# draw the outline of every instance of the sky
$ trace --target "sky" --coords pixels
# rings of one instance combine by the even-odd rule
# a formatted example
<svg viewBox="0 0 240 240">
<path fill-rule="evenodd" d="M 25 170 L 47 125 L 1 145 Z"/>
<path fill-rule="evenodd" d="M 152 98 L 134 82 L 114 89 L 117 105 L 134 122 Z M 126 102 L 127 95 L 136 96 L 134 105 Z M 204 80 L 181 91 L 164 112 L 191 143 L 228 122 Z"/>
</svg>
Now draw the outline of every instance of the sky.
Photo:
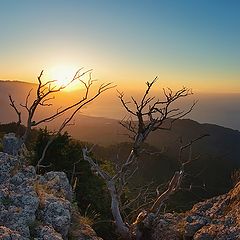
<svg viewBox="0 0 240 240">
<path fill-rule="evenodd" d="M 174 0 L 94 0 L 20 0 L 1 0 L 0 5 L 0 79 L 11 79 L 34 82 L 41 69 L 48 71 L 59 66 L 85 67 L 85 69 L 93 69 L 96 77 L 104 81 L 113 81 L 118 85 L 136 89 L 139 85 L 158 76 L 164 86 L 177 87 L 184 85 L 193 89 L 198 92 L 215 93 L 240 93 L 240 1 L 236 0 Z"/>
</svg>

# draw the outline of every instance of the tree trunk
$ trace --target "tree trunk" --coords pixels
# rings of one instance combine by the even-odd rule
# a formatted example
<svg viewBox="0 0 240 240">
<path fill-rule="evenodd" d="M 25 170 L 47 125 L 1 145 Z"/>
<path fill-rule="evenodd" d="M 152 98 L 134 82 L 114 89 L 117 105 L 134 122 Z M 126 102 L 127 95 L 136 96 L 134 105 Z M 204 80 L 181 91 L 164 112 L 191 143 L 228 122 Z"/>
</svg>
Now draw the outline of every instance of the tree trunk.
<svg viewBox="0 0 240 240">
<path fill-rule="evenodd" d="M 122 239 L 126 240 L 130 240 L 131 238 L 131 234 L 129 229 L 124 222 L 121 215 L 119 205 L 119 201 L 115 186 L 114 182 L 111 180 L 107 182 L 107 186 L 109 190 L 111 197 L 111 208 L 114 220 L 117 228 L 117 232 L 121 235 Z"/>
</svg>

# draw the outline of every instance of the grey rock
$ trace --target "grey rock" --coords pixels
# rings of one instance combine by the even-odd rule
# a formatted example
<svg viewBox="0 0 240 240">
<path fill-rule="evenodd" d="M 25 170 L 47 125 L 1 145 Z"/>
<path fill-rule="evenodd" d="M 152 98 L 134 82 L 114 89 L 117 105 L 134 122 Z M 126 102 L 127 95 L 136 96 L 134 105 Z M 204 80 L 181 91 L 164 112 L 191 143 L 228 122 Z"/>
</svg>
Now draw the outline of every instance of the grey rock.
<svg viewBox="0 0 240 240">
<path fill-rule="evenodd" d="M 9 134 L 5 134 L 3 138 L 3 152 L 6 153 L 13 155 L 16 155 L 18 153 L 19 145 L 19 139 L 16 137 L 14 133 L 7 133 Z"/>
<path fill-rule="evenodd" d="M 17 186 L 27 181 L 32 180 L 34 181 L 36 177 L 36 172 L 34 167 L 32 166 L 27 166 L 23 168 L 19 171 L 11 178 L 10 182 L 16 186 Z"/>
<path fill-rule="evenodd" d="M 152 239 L 155 240 L 166 239 L 164 240 L 173 239 L 183 239 L 206 240 L 236 240 L 240 239 L 240 181 L 234 188 L 227 193 L 220 196 L 214 197 L 205 201 L 195 204 L 191 210 L 185 213 L 178 214 L 172 215 L 174 217 L 170 217 L 169 214 L 165 214 L 159 218 L 155 219 L 154 227 L 152 230 Z"/>
<path fill-rule="evenodd" d="M 208 223 L 208 220 L 204 217 L 196 215 L 191 215 L 187 217 L 186 220 L 185 233 L 185 237 L 190 237 L 194 236 L 194 235 L 200 228 Z"/>
<path fill-rule="evenodd" d="M 187 237 L 193 237 L 196 232 L 203 226 L 205 225 L 203 223 L 195 222 L 196 223 L 191 223 L 186 225 L 185 228 L 185 232 L 184 236 Z"/>
<path fill-rule="evenodd" d="M 19 156 L 14 156 L 0 152 L 0 239 L 7 240 L 27 240 L 31 239 L 40 240 L 60 240 L 67 239 L 72 220 L 72 215 L 71 202 L 73 194 L 72 189 L 65 173 L 61 172 L 51 172 L 47 173 L 43 176 L 37 176 L 34 166 L 25 166 Z M 76 238 L 74 239 L 84 239 L 101 240 L 99 239 L 89 225 L 88 227 L 81 225 L 81 230 L 74 231 Z M 14 138 L 11 134 L 8 139 L 13 139 Z M 10 140 L 7 144 L 11 142 Z"/>
<path fill-rule="evenodd" d="M 213 240 L 211 239 L 218 240 L 239 240 L 240 238 L 240 230 L 239 225 L 232 225 L 231 227 L 227 227 L 221 224 L 215 225 L 216 224 L 211 224 L 209 225 L 204 227 L 198 231 L 196 233 L 193 238 L 195 240 L 203 240 L 207 239 Z"/>
<path fill-rule="evenodd" d="M 61 195 L 66 199 L 71 202 L 72 200 L 73 194 L 71 186 L 65 173 L 63 172 L 54 172 L 52 171 L 45 174 L 44 175 L 44 176 L 39 177 L 39 180 L 38 180 L 40 184 L 44 184 L 48 186 L 50 188 L 56 193 Z"/>
<path fill-rule="evenodd" d="M 194 237 L 194 240 L 214 240 L 214 238 L 211 234 L 207 233 L 204 233 L 200 235 Z"/>
<path fill-rule="evenodd" d="M 0 152 L 0 184 L 7 182 L 11 176 L 12 172 L 14 169 L 18 164 L 18 158 L 14 156 L 10 155 L 9 155 L 6 153 L 4 153 Z"/>
<path fill-rule="evenodd" d="M 41 225 L 37 227 L 36 226 L 35 232 L 35 236 L 34 240 L 63 240 L 62 236 L 54 230 L 52 226 L 48 225 Z"/>
<path fill-rule="evenodd" d="M 52 226 L 57 232 L 61 234 L 64 239 L 66 239 L 71 222 L 71 205 L 69 201 L 67 200 L 57 198 L 53 196 L 49 195 L 50 196 L 46 196 L 46 198 L 44 201 L 44 207 L 40 210 L 38 215 L 40 220 L 45 223 Z"/>
<path fill-rule="evenodd" d="M 4 226 L 0 226 L 0 234 L 1 240 L 28 240 L 28 238 L 26 238 L 20 235 L 19 233 Z"/>
<path fill-rule="evenodd" d="M 36 219 L 35 213 L 37 209 L 39 204 L 39 200 L 37 195 L 33 186 L 34 179 L 36 178 L 36 174 L 33 167 L 24 167 L 19 165 L 19 161 L 18 157 L 9 155 L 5 153 L 0 153 L 0 170 L 1 174 L 0 181 L 0 225 L 4 226 L 8 228 L 13 231 L 15 231 L 23 237 L 29 238 L 30 236 L 29 225 Z"/>
</svg>

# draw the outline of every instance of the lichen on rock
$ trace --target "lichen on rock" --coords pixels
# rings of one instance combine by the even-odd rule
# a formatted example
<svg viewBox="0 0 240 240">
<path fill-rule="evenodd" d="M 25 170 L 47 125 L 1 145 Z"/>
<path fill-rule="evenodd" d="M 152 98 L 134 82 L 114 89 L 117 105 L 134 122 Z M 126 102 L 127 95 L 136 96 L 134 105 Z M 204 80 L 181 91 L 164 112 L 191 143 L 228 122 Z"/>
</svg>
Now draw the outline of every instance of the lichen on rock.
<svg viewBox="0 0 240 240">
<path fill-rule="evenodd" d="M 152 240 L 167 240 L 174 239 L 178 240 L 183 239 L 206 240 L 236 240 L 240 239 L 240 181 L 232 190 L 227 193 L 220 196 L 214 197 L 205 201 L 195 204 L 191 210 L 185 213 L 181 214 L 174 213 L 171 218 L 169 214 L 165 214 L 156 219 L 152 231 Z"/>
<path fill-rule="evenodd" d="M 18 138 L 15 135 L 15 133 L 7 133 L 9 134 L 5 134 L 3 138 L 2 145 L 3 143 L 3 152 L 8 154 L 15 155 L 17 154 L 19 147 L 20 142 Z"/>
<path fill-rule="evenodd" d="M 37 175 L 34 167 L 25 165 L 21 163 L 19 157 L 0 152 L 0 239 L 7 240 L 28 240 L 32 239 L 37 240 L 64 240 L 69 238 L 69 228 L 73 225 L 72 208 L 72 197 L 73 195 L 71 186 L 65 173 L 61 172 L 49 172 L 43 175 L 44 176 Z M 81 238 L 76 236 L 75 240 L 86 240 L 84 239 L 93 240 L 99 239 L 94 232 L 89 226 L 82 224 L 82 231 Z M 90 235 L 86 235 L 87 231 Z M 89 231 L 84 230 L 89 229 Z"/>
<path fill-rule="evenodd" d="M 30 167 L 22 168 L 15 172 L 12 171 L 15 167 L 18 162 L 17 157 L 10 156 L 7 154 L 0 153 L 0 170 L 3 170 L 3 174 L 1 174 L 0 189 L 0 225 L 11 229 L 18 232 L 21 236 L 26 237 L 30 237 L 29 227 L 28 225 L 36 219 L 35 213 L 38 207 L 39 203 L 38 197 L 33 187 L 33 182 L 36 175 L 34 168 Z"/>
</svg>

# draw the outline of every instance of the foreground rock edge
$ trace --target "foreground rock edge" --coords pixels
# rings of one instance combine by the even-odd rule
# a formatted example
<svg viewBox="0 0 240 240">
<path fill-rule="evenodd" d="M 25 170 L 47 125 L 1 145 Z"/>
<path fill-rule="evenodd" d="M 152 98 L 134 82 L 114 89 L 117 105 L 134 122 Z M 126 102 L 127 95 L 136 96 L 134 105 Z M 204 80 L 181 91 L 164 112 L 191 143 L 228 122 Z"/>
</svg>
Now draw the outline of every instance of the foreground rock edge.
<svg viewBox="0 0 240 240">
<path fill-rule="evenodd" d="M 9 154 L 0 152 L 0 235 L 0 239 L 7 240 L 26 240 L 28 239 L 43 240 L 47 239 L 52 240 L 68 239 L 83 240 L 102 240 L 96 234 L 93 229 L 82 221 L 80 216 L 76 209 L 72 207 L 72 200 L 73 196 L 72 189 L 64 172 L 49 172 L 42 176 L 37 175 L 33 166 L 22 165 L 22 161 L 17 156 L 13 156 Z"/>
</svg>

